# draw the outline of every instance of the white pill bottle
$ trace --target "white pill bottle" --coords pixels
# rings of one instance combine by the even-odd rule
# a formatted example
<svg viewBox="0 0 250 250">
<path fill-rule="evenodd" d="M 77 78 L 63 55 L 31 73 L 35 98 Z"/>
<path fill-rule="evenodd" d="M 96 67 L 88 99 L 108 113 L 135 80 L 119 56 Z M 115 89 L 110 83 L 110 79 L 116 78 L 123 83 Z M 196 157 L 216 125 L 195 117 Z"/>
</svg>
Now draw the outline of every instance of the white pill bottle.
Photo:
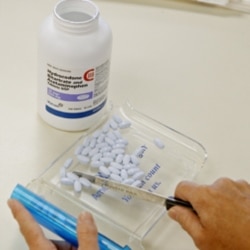
<svg viewBox="0 0 250 250">
<path fill-rule="evenodd" d="M 87 0 L 63 0 L 57 3 L 52 14 L 44 20 L 39 31 L 38 40 L 38 112 L 43 119 L 52 126 L 59 129 L 69 131 L 78 131 L 90 128 L 93 125 L 100 119 L 105 111 L 106 106 L 112 44 L 112 33 L 110 27 L 100 16 L 98 7 L 92 2 Z"/>
</svg>

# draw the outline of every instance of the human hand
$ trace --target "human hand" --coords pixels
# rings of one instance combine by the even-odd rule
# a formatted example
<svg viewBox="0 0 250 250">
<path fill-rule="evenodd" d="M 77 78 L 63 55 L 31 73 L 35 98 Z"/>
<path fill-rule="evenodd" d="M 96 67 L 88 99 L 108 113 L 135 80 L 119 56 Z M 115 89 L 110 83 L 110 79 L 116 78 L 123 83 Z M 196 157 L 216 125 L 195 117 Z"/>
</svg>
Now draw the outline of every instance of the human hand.
<svg viewBox="0 0 250 250">
<path fill-rule="evenodd" d="M 172 207 L 168 212 L 170 217 L 180 223 L 183 228 L 192 238 L 196 246 L 201 250 L 250 250 L 250 239 L 249 235 L 250 229 L 250 186 L 247 182 L 242 180 L 238 181 L 233 181 L 227 178 L 220 178 L 211 185 L 198 185 L 194 183 L 184 181 L 178 184 L 174 195 L 179 198 L 190 202 L 197 213 L 196 214 L 187 208 L 179 206 Z"/>
<path fill-rule="evenodd" d="M 8 204 L 14 217 L 17 221 L 19 225 L 21 232 L 25 239 L 28 246 L 29 246 L 29 250 L 74 250 L 77 248 L 72 247 L 69 243 L 62 241 L 51 241 L 46 238 L 41 228 L 28 211 L 17 201 L 13 199 L 9 199 Z M 79 215 L 77 225 L 77 231 L 79 246 L 78 250 L 99 250 L 97 238 L 98 233 L 97 232 L 97 228 L 91 214 L 87 212 L 84 212 Z"/>
</svg>

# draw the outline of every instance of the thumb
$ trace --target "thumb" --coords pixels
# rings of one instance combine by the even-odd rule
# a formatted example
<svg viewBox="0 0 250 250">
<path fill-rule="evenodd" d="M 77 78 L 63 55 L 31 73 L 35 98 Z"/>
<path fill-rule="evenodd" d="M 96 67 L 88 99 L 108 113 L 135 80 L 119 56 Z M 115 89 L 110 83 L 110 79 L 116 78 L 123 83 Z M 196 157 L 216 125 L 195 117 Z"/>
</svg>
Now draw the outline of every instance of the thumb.
<svg viewBox="0 0 250 250">
<path fill-rule="evenodd" d="M 197 235 L 201 233 L 202 227 L 198 215 L 189 209 L 184 207 L 178 206 L 173 206 L 170 210 L 169 208 L 168 214 L 171 218 L 179 223 L 182 227 L 193 239 L 197 237 Z"/>
<path fill-rule="evenodd" d="M 77 230 L 79 247 L 78 250 L 99 250 L 98 241 L 98 233 L 97 228 L 95 224 L 94 220 L 91 214 L 87 212 L 82 212 L 79 217 L 78 219 Z"/>
<path fill-rule="evenodd" d="M 54 247 L 52 243 L 48 240 L 46 238 L 42 230 L 30 213 L 26 210 L 24 206 L 16 200 L 12 199 L 8 199 L 8 205 L 14 217 L 18 223 L 20 228 L 20 230 L 26 241 L 29 247 L 29 249 L 37 249 L 35 250 L 42 249 L 54 249 Z"/>
</svg>

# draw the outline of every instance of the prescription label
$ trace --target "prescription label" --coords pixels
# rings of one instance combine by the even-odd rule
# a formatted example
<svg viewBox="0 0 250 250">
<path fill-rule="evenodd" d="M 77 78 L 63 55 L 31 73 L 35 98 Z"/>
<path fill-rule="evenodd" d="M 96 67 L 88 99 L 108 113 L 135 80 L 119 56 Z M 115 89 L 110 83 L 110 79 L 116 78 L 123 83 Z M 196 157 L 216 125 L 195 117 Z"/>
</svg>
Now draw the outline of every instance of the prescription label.
<svg viewBox="0 0 250 250">
<path fill-rule="evenodd" d="M 60 68 L 50 64 L 47 64 L 47 90 L 46 88 L 47 95 L 45 107 L 48 112 L 56 116 L 64 118 L 83 118 L 94 114 L 103 108 L 106 102 L 110 62 L 108 61 L 98 66 L 84 69 L 82 68 L 71 70 Z"/>
</svg>

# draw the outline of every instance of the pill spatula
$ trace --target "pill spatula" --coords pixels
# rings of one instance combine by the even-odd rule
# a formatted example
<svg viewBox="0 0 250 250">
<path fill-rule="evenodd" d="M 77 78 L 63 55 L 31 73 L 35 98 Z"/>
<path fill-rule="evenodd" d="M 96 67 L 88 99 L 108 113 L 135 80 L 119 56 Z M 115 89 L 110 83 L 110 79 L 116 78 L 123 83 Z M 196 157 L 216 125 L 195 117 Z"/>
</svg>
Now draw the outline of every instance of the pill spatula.
<svg viewBox="0 0 250 250">
<path fill-rule="evenodd" d="M 84 172 L 74 171 L 75 174 L 80 177 L 83 177 L 89 180 L 91 183 L 96 184 L 100 186 L 104 186 L 118 192 L 133 196 L 143 200 L 148 201 L 154 203 L 160 204 L 165 206 L 167 210 L 171 208 L 173 206 L 178 205 L 186 207 L 191 209 L 194 210 L 191 204 L 188 202 L 172 196 L 165 197 L 158 194 L 156 194 L 141 188 L 131 186 L 114 181 L 113 181 L 109 179 L 96 176 L 85 173 Z"/>
</svg>

